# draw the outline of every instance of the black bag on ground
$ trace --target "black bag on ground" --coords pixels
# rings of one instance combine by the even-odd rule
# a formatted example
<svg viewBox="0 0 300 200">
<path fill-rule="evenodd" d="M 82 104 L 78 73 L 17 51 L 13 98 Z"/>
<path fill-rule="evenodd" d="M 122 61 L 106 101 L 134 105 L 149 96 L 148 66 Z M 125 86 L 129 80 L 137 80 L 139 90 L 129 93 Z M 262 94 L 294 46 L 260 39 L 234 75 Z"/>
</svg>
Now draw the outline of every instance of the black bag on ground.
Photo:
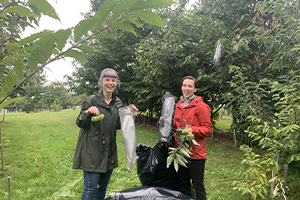
<svg viewBox="0 0 300 200">
<path fill-rule="evenodd" d="M 140 181 L 143 186 L 152 186 L 163 187 L 179 191 L 180 187 L 180 182 L 178 174 L 172 165 L 168 168 L 166 167 L 167 163 L 168 150 L 168 146 L 159 143 L 152 147 L 149 147 L 142 144 L 138 144 L 136 152 L 139 158 L 137 161 L 137 173 L 139 177 Z"/>
<path fill-rule="evenodd" d="M 195 200 L 195 199 L 184 194 L 178 191 L 176 191 L 166 188 L 160 187 L 156 187 L 142 186 L 140 187 L 132 188 L 124 190 L 120 192 L 118 192 L 107 198 L 105 199 L 108 200 L 142 200 L 140 199 L 147 200 Z"/>
</svg>

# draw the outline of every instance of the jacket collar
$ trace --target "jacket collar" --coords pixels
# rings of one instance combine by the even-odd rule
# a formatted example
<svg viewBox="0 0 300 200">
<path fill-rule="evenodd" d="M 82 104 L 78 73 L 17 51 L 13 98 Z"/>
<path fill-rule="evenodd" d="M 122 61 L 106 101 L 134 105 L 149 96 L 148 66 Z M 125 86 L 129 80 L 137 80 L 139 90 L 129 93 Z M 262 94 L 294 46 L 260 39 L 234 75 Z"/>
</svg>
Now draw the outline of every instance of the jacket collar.
<svg viewBox="0 0 300 200">
<path fill-rule="evenodd" d="M 197 96 L 195 94 L 190 97 L 189 98 L 185 103 L 184 98 L 182 95 L 180 98 L 182 101 L 181 106 L 182 104 L 182 107 L 188 106 L 193 99 L 196 99 L 197 101 Z"/>
<path fill-rule="evenodd" d="M 104 100 L 103 90 L 101 88 L 99 91 L 94 93 L 96 97 L 96 102 L 103 107 L 108 107 L 110 106 L 106 104 Z M 112 102 L 115 102 L 117 97 L 116 96 L 113 92 L 112 94 Z"/>
</svg>

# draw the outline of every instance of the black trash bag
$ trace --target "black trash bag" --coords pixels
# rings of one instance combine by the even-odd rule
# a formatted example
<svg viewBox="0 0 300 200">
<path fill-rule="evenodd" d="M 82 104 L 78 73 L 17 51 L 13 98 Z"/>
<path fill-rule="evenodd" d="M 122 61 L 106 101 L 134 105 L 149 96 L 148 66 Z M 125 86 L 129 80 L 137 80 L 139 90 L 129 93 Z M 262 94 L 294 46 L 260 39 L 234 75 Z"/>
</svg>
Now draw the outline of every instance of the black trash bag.
<svg viewBox="0 0 300 200">
<path fill-rule="evenodd" d="M 137 164 L 137 173 L 142 184 L 143 185 L 149 185 L 152 181 L 156 169 L 156 165 L 158 162 L 154 154 L 154 152 L 153 148 L 142 144 L 138 144 L 136 149 L 136 153 L 138 157 Z"/>
<path fill-rule="evenodd" d="M 167 188 L 161 187 L 156 187 L 142 186 L 140 187 L 132 188 L 124 190 L 120 192 L 118 192 L 107 198 L 105 199 L 108 200 L 142 200 L 179 200 L 195 200 L 195 199 L 184 194 L 178 191 L 175 191 Z"/>
<path fill-rule="evenodd" d="M 168 145 L 162 144 L 163 143 L 159 143 L 152 147 L 149 147 L 145 145 L 139 144 L 137 148 L 137 153 L 138 157 L 137 164 L 137 171 L 140 181 L 143 186 L 152 186 L 163 187 L 179 191 L 180 187 L 180 183 L 179 176 L 172 165 L 167 168 Z"/>
<path fill-rule="evenodd" d="M 163 97 L 162 100 L 163 101 L 161 113 L 162 118 L 160 122 L 159 127 L 158 142 L 166 143 L 168 145 L 172 145 L 173 139 L 173 122 L 175 110 L 176 103 L 177 97 L 176 97 L 172 95 L 168 92 L 166 92 Z"/>
</svg>

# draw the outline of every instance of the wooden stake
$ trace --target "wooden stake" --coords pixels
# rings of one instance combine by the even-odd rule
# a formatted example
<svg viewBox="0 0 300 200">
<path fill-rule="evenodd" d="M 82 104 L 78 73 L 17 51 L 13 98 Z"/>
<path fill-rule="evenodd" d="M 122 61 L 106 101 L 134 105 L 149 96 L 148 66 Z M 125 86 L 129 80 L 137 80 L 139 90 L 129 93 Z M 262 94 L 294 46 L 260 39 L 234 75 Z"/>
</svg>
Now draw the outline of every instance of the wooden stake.
<svg viewBox="0 0 300 200">
<path fill-rule="evenodd" d="M 271 184 L 271 189 L 270 196 L 273 197 L 274 190 L 275 186 L 275 182 L 274 180 Z M 272 180 L 275 176 L 275 170 L 272 170 Z"/>
<path fill-rule="evenodd" d="M 284 175 L 283 179 L 284 177 L 283 188 L 285 194 L 286 192 L 287 180 L 288 170 L 288 166 L 286 163 L 284 166 Z M 281 200 L 284 200 L 283 194 L 281 197 Z"/>
<path fill-rule="evenodd" d="M 236 132 L 236 128 L 234 127 L 233 130 L 234 141 L 236 148 L 237 146 L 237 141 Z M 236 120 L 234 116 L 233 117 L 233 125 L 235 126 L 236 122 Z"/>
<path fill-rule="evenodd" d="M 0 145 L 1 161 L 2 170 L 4 170 L 3 158 L 3 154 L 2 145 Z"/>
<path fill-rule="evenodd" d="M 237 146 L 236 132 L 236 130 L 237 129 L 233 128 L 233 133 L 235 146 Z"/>
<path fill-rule="evenodd" d="M 11 198 L 11 177 L 8 177 L 8 199 L 10 200 Z"/>
</svg>

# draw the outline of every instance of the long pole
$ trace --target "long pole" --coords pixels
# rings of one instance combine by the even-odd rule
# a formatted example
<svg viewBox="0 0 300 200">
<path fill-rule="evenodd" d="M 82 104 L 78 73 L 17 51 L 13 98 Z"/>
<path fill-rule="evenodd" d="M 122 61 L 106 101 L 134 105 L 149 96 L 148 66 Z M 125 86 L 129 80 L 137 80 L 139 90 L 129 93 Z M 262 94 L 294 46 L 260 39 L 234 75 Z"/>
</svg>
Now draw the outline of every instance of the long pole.
<svg viewBox="0 0 300 200">
<path fill-rule="evenodd" d="M 11 177 L 8 177 L 8 200 L 11 200 Z"/>
</svg>

